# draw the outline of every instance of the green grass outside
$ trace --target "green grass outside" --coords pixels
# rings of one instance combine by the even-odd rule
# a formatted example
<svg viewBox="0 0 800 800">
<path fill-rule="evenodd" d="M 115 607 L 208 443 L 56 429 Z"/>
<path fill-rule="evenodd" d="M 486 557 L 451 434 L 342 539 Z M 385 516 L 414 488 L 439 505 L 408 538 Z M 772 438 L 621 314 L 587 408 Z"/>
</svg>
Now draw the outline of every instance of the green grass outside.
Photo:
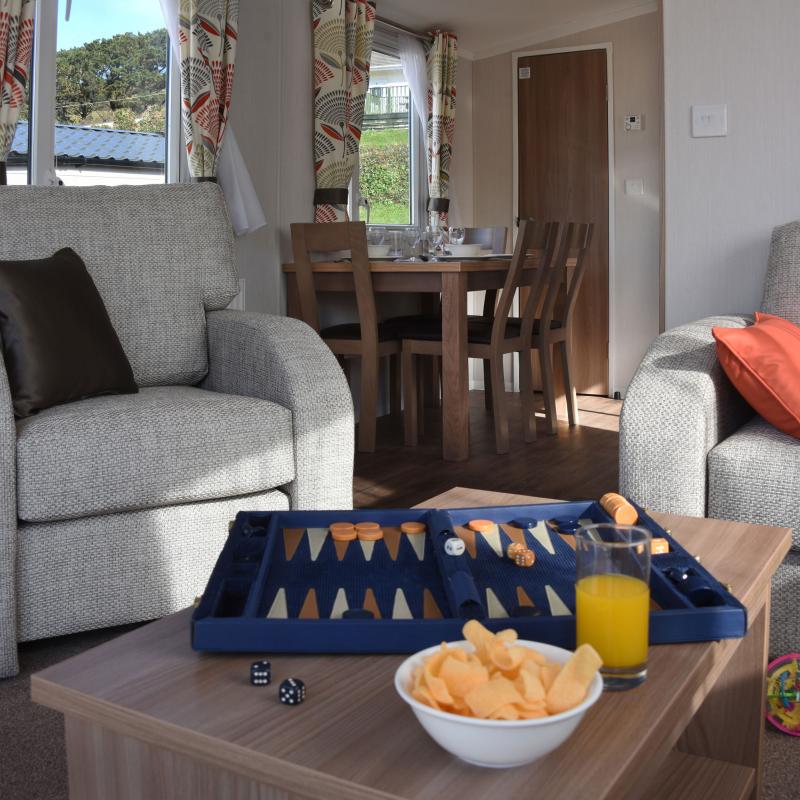
<svg viewBox="0 0 800 800">
<path fill-rule="evenodd" d="M 408 143 L 408 127 L 404 128 L 392 128 L 369 130 L 363 130 L 360 142 L 361 147 L 369 146 L 374 147 L 380 147 L 390 145 L 403 145 Z"/>
<path fill-rule="evenodd" d="M 370 224 L 410 224 L 410 219 L 409 204 L 388 203 L 375 203 L 371 206 L 370 213 Z"/>
</svg>

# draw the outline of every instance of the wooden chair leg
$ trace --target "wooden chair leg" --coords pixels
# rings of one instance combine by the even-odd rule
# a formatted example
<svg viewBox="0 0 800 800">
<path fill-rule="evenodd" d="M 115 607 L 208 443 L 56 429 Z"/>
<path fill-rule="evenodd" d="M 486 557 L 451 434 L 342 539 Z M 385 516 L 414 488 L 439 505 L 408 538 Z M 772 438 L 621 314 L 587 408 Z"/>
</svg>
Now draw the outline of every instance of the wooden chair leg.
<svg viewBox="0 0 800 800">
<path fill-rule="evenodd" d="M 378 386 L 379 370 L 379 358 L 361 357 L 361 381 L 358 440 L 358 448 L 360 452 L 374 452 L 376 435 L 376 421 Z"/>
<path fill-rule="evenodd" d="M 492 384 L 490 363 L 488 359 L 484 359 L 483 362 L 484 386 L 484 394 L 485 410 L 491 412 L 492 410 Z"/>
<path fill-rule="evenodd" d="M 404 442 L 406 446 L 418 446 L 418 400 L 417 377 L 417 357 L 409 350 L 404 349 L 402 353 L 402 387 L 404 403 L 403 417 L 404 423 Z"/>
<path fill-rule="evenodd" d="M 346 380 L 349 386 L 351 382 L 351 373 L 350 360 L 346 357 L 342 355 L 338 355 L 337 359 L 344 373 Z"/>
<path fill-rule="evenodd" d="M 389 408 L 391 416 L 398 417 L 401 413 L 402 408 L 401 401 L 401 354 L 388 356 L 389 366 Z"/>
<path fill-rule="evenodd" d="M 542 388 L 544 399 L 547 432 L 552 435 L 556 433 L 557 429 L 557 424 L 552 345 L 548 342 L 543 342 L 537 348 L 539 353 Z"/>
<path fill-rule="evenodd" d="M 429 399 L 428 407 L 437 409 L 441 408 L 441 357 L 437 356 L 432 356 L 430 360 L 430 381 L 431 395 Z"/>
<path fill-rule="evenodd" d="M 507 453 L 509 448 L 509 432 L 507 402 L 504 380 L 503 361 L 502 353 L 489 360 L 491 373 L 491 378 L 496 448 L 498 454 Z"/>
<path fill-rule="evenodd" d="M 430 371 L 426 371 L 426 357 L 415 355 L 414 360 L 416 362 L 415 371 L 417 391 L 416 390 L 417 419 L 416 423 L 417 437 L 424 437 L 425 423 L 425 413 L 427 396 L 431 393 L 431 388 L 427 379 L 430 379 Z"/>
<path fill-rule="evenodd" d="M 570 364 L 571 358 L 571 343 L 568 339 L 559 343 L 561 353 L 562 365 L 562 369 L 567 406 L 568 419 L 570 427 L 576 426 L 579 422 L 579 418 L 575 387 L 571 374 Z"/>
<path fill-rule="evenodd" d="M 520 393 L 524 440 L 528 442 L 536 441 L 536 424 L 533 388 L 533 368 L 532 363 L 533 353 L 530 349 L 519 353 L 520 379 Z"/>
</svg>

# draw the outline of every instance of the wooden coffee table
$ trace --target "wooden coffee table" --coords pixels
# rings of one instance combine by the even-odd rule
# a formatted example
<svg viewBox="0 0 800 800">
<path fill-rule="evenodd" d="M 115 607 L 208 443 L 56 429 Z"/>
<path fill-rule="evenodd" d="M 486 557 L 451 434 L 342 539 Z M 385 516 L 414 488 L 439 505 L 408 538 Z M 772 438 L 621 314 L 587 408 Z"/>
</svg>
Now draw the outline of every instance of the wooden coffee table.
<svg viewBox="0 0 800 800">
<path fill-rule="evenodd" d="M 534 765 L 510 770 L 481 769 L 463 764 L 432 743 L 393 689 L 392 678 L 401 656 L 272 656 L 273 685 L 265 689 L 249 685 L 249 655 L 200 655 L 189 648 L 189 609 L 138 629 L 33 676 L 32 699 L 65 714 L 70 793 L 75 800 L 246 799 L 271 800 L 397 798 L 559 798 L 757 798 L 763 725 L 764 677 L 768 641 L 770 578 L 790 547 L 789 530 L 657 514 L 653 515 L 747 605 L 750 627 L 744 640 L 651 647 L 647 682 L 627 693 L 603 695 L 568 743 Z M 456 488 L 421 505 L 440 507 L 531 503 L 535 498 Z M 308 700 L 295 708 L 277 702 L 277 683 L 292 675 L 307 682 Z"/>
</svg>

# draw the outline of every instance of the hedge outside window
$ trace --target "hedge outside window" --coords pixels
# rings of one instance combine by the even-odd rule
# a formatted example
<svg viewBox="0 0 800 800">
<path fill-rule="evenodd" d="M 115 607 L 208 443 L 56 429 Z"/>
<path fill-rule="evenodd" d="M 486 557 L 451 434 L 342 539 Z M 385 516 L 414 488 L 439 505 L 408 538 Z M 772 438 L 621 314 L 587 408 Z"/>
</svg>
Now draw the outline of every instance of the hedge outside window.
<svg viewBox="0 0 800 800">
<path fill-rule="evenodd" d="M 373 51 L 369 90 L 366 97 L 364 120 L 359 152 L 359 194 L 370 202 L 370 223 L 388 225 L 409 225 L 415 222 L 412 203 L 412 193 L 411 142 L 412 124 L 416 124 L 416 118 L 412 116 L 411 98 L 399 58 Z"/>
</svg>

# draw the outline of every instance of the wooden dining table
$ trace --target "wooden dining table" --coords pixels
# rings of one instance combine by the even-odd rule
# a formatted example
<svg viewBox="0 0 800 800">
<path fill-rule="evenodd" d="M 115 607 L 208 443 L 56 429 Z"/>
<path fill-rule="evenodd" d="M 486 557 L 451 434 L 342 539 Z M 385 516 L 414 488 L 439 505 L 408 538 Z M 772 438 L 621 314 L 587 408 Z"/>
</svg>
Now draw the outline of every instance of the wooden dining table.
<svg viewBox="0 0 800 800">
<path fill-rule="evenodd" d="M 443 459 L 453 461 L 463 461 L 469 457 L 469 414 L 468 399 L 469 381 L 467 347 L 468 292 L 502 289 L 511 260 L 510 254 L 491 258 L 419 262 L 376 260 L 370 262 L 374 293 L 415 293 L 441 296 L 442 338 L 442 423 Z M 320 261 L 313 264 L 315 288 L 317 292 L 348 292 L 354 289 L 351 267 L 348 262 Z M 283 264 L 287 280 L 287 314 L 301 319 L 294 264 Z M 529 261 L 522 280 L 523 285 L 531 285 L 539 262 L 535 255 Z"/>
</svg>

